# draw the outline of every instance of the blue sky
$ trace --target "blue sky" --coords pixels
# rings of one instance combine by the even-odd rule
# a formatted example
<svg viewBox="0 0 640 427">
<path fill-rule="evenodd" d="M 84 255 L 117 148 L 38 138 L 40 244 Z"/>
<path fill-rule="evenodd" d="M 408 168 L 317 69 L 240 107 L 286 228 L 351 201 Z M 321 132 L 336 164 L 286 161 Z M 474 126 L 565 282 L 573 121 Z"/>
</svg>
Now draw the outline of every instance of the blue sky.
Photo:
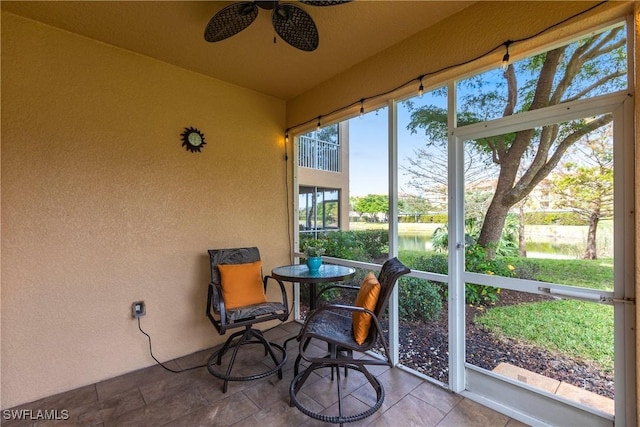
<svg viewBox="0 0 640 427">
<path fill-rule="evenodd" d="M 361 117 L 352 118 L 349 122 L 350 174 L 350 196 L 365 196 L 369 194 L 387 194 L 388 190 L 388 126 L 388 110 L 386 107 L 375 111 L 370 112 Z M 426 136 L 418 134 L 413 135 L 406 129 L 410 119 L 408 109 L 399 103 L 398 112 L 398 153 L 401 166 L 405 163 L 405 159 L 412 156 L 415 148 L 424 146 Z M 412 100 L 417 106 L 431 104 L 441 105 L 446 104 L 446 99 L 442 97 L 435 98 L 429 94 L 425 93 L 422 98 L 414 97 Z M 406 184 L 407 178 L 401 169 L 399 175 L 400 190 L 410 192 Z"/>
</svg>

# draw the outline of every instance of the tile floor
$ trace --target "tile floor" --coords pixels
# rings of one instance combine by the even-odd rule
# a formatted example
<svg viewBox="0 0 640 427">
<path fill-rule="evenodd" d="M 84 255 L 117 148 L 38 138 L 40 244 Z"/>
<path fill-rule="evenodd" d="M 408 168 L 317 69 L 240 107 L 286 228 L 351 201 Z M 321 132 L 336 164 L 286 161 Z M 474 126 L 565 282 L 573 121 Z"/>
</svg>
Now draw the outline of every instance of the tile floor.
<svg viewBox="0 0 640 427">
<path fill-rule="evenodd" d="M 281 381 L 276 375 L 248 382 L 231 382 L 227 393 L 222 393 L 222 381 L 209 374 L 205 367 L 180 373 L 171 373 L 157 365 L 98 383 L 46 398 L 15 408 L 29 410 L 35 416 L 38 410 L 68 410 L 68 419 L 57 421 L 2 420 L 2 426 L 44 426 L 48 425 L 105 426 L 252 426 L 309 426 L 332 425 L 309 418 L 296 408 L 289 406 L 289 384 L 293 376 L 293 364 L 298 351 L 293 342 L 288 345 L 288 358 Z M 385 391 L 385 402 L 376 413 L 362 421 L 346 424 L 346 426 L 499 426 L 518 427 L 524 424 L 432 384 L 401 370 L 375 366 L 371 371 L 383 384 Z M 314 373 L 298 395 L 308 408 L 332 415 L 337 411 L 337 395 L 326 390 L 330 383 L 328 369 L 325 377 Z M 364 404 L 373 394 L 359 373 L 350 371 L 347 381 L 347 395 L 343 400 L 346 410 L 361 411 Z M 164 364 L 175 370 L 205 364 L 212 350 L 206 350 Z M 300 326 L 296 323 L 287 323 L 264 333 L 270 341 L 280 344 L 297 333 Z M 264 355 L 260 346 L 248 346 L 242 350 L 249 350 L 236 360 L 245 371 L 256 367 Z"/>
</svg>

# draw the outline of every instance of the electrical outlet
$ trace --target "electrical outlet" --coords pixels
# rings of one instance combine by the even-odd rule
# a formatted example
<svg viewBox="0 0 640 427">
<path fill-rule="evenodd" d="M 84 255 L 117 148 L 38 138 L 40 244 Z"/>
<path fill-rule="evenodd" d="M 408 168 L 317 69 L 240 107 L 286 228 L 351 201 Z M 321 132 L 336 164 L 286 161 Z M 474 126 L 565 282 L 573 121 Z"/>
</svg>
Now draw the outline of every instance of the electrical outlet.
<svg viewBox="0 0 640 427">
<path fill-rule="evenodd" d="M 134 302 L 131 307 L 132 311 L 132 317 L 137 318 L 144 316 L 146 313 L 146 307 L 144 301 L 137 301 L 139 302 Z"/>
</svg>

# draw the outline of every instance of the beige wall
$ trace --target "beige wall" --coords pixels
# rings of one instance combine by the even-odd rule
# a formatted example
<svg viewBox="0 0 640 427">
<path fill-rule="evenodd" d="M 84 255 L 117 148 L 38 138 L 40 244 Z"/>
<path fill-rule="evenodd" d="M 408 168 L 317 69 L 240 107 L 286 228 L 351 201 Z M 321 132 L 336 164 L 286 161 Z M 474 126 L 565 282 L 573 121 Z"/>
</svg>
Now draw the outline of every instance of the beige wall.
<svg viewBox="0 0 640 427">
<path fill-rule="evenodd" d="M 507 40 L 523 39 L 597 3 L 579 1 L 575 2 L 480 2 L 452 17 L 359 64 L 297 98 L 287 103 L 287 126 L 305 122 L 319 116 L 327 123 L 345 118 L 346 110 L 329 117 L 324 113 L 338 109 L 344 105 L 355 105 L 350 112 L 354 117 L 361 106 L 356 102 L 364 96 L 384 92 L 414 77 L 474 58 Z M 636 22 L 640 21 L 640 6 L 631 2 L 609 2 L 598 7 L 589 14 L 570 20 L 568 24 L 546 32 L 530 41 L 513 44 L 510 49 L 511 58 L 515 59 L 545 44 L 552 43 L 566 36 L 604 24 L 615 18 L 627 16 L 635 11 Z M 499 49 L 494 54 L 464 66 L 424 79 L 425 89 L 436 87 L 451 78 L 483 67 L 492 66 L 500 62 L 504 51 Z M 640 233 L 636 232 L 636 299 L 640 292 Z M 640 382 L 640 339 L 636 343 L 636 391 Z M 396 96 L 416 93 L 419 83 L 398 91 Z M 636 156 L 636 184 L 640 179 L 640 154 Z M 637 47 L 636 55 L 635 86 L 638 87 L 638 62 L 640 51 Z M 368 111 L 376 104 L 385 103 L 383 99 L 367 101 L 371 104 L 365 106 Z M 640 330 L 640 310 L 636 304 L 636 330 Z M 640 117 L 640 106 L 636 101 L 636 122 Z M 636 198 L 636 212 L 640 212 L 640 198 Z M 636 123 L 636 142 L 640 137 L 640 132 Z M 636 215 L 637 230 L 640 225 L 640 218 Z M 636 41 L 640 25 L 636 24 Z M 292 134 L 298 133 L 298 129 L 291 129 Z"/>
<path fill-rule="evenodd" d="M 297 169 L 297 173 L 294 183 L 296 187 L 303 186 L 316 186 L 340 190 L 340 226 L 342 230 L 349 230 L 349 215 L 350 211 L 349 196 L 349 129 L 349 125 L 348 121 L 339 122 L 340 159 L 341 165 L 341 170 L 339 173 L 301 167 Z"/>
<path fill-rule="evenodd" d="M 132 301 L 145 300 L 148 309 L 141 326 L 153 337 L 154 354 L 163 361 L 214 345 L 221 340 L 204 315 L 209 277 L 207 248 L 257 245 L 261 250 L 266 270 L 289 261 L 283 133 L 285 116 L 285 102 L 3 12 L 2 17 L 2 264 L 1 408 L 5 408 L 118 375 L 153 364 L 147 342 L 129 313 Z M 181 145 L 180 134 L 186 126 L 198 127 L 205 135 L 207 144 L 201 153 L 189 153 Z"/>
</svg>

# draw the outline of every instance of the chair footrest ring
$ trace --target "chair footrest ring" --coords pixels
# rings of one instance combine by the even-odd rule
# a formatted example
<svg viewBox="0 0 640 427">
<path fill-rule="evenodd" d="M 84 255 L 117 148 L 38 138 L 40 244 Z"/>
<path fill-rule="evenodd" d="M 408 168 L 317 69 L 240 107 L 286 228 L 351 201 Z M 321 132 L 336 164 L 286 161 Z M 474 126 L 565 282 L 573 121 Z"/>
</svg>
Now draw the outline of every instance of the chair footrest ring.
<svg viewBox="0 0 640 427">
<path fill-rule="evenodd" d="M 372 415 L 381 407 L 385 397 L 384 389 L 378 379 L 369 374 L 364 366 L 358 366 L 350 364 L 339 366 L 334 363 L 314 363 L 306 369 L 295 376 L 290 385 L 290 394 L 291 406 L 296 406 L 301 412 L 310 417 L 327 423 L 340 424 L 359 421 Z M 351 415 L 338 414 L 340 415 L 327 415 L 315 412 L 303 405 L 297 398 L 297 394 L 300 390 L 309 373 L 322 368 L 335 368 L 339 369 L 342 367 L 361 372 L 366 376 L 370 384 L 376 391 L 376 400 L 375 404 L 365 411 Z M 304 380 L 300 383 L 300 379 L 307 374 Z"/>
<path fill-rule="evenodd" d="M 222 372 L 216 369 L 217 364 L 216 362 L 220 352 L 223 350 L 229 350 L 223 348 L 216 351 L 211 355 L 207 363 L 207 368 L 210 374 L 220 379 L 228 381 L 249 381 L 264 378 L 274 374 L 281 369 L 287 361 L 287 354 L 285 349 L 281 345 L 269 342 L 270 347 L 279 351 L 282 356 L 281 361 L 276 366 L 269 370 L 261 373 L 244 376 L 236 376 L 226 375 L 226 372 Z M 243 345 L 250 344 L 262 343 L 258 341 L 250 341 L 243 343 Z"/>
</svg>

